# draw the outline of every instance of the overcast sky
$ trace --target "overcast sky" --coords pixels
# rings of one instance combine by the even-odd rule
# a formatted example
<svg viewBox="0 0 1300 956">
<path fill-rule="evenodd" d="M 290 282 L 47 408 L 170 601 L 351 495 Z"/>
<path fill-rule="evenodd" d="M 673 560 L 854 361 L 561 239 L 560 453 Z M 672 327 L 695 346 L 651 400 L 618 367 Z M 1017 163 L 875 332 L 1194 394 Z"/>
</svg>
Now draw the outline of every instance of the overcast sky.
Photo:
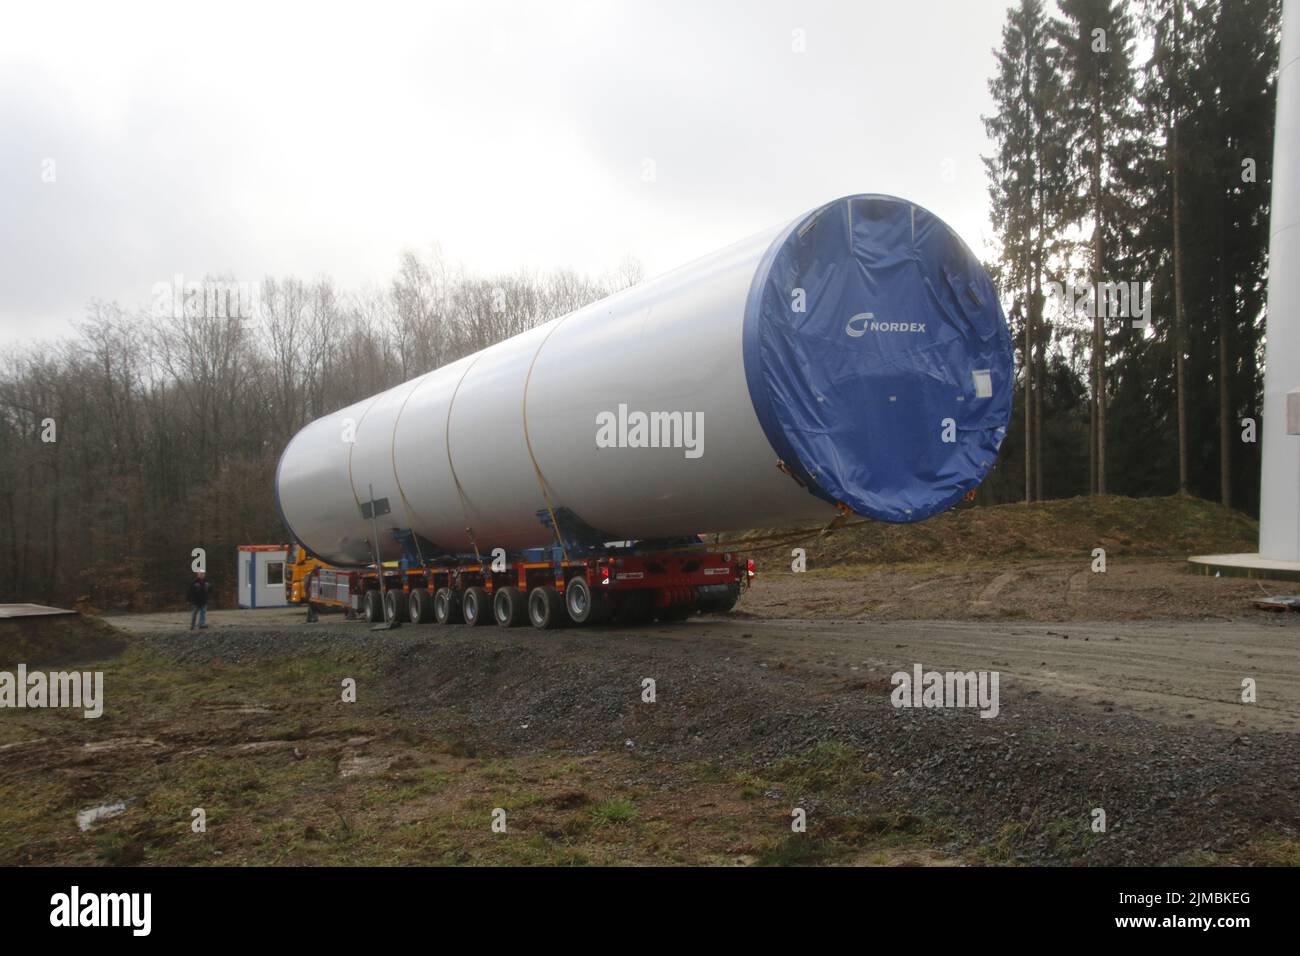
<svg viewBox="0 0 1300 956">
<path fill-rule="evenodd" d="M 94 297 L 147 307 L 154 283 L 217 273 L 255 281 L 266 275 L 333 276 L 344 289 L 389 281 L 402 250 L 440 243 L 445 257 L 476 272 L 564 266 L 598 274 L 632 254 L 652 276 L 843 194 L 881 191 L 913 199 L 945 219 L 980 256 L 990 235 L 981 153 L 990 152 L 981 122 L 1007 0 L 945 0 L 520 2 L 303 4 L 69 3 L 6 3 L 0 31 L 0 343 L 61 335 Z"/>
</svg>

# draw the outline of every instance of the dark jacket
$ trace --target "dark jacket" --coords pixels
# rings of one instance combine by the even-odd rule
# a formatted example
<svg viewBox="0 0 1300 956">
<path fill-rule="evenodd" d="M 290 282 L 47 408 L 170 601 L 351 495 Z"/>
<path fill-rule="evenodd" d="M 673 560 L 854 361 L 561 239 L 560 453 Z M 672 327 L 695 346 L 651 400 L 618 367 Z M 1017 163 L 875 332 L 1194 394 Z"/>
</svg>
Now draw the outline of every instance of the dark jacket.
<svg viewBox="0 0 1300 956">
<path fill-rule="evenodd" d="M 187 602 L 191 605 L 205 606 L 208 602 L 208 598 L 211 591 L 211 583 L 207 581 L 201 581 L 196 578 L 191 582 L 188 591 L 187 598 Z"/>
</svg>

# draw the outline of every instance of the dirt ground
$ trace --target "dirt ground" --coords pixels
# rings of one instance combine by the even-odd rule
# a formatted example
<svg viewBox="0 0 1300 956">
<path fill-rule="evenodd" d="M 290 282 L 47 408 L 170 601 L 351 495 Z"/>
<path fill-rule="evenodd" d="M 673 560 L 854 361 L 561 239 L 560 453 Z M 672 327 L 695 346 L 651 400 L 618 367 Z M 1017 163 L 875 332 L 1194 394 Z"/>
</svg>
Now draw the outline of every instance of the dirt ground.
<svg viewBox="0 0 1300 956">
<path fill-rule="evenodd" d="M 1300 858 L 1300 615 L 1255 611 L 1249 599 L 1269 585 L 1187 575 L 1176 561 L 1113 561 L 1103 576 L 1070 561 L 884 570 L 838 568 L 798 575 L 769 568 L 728 617 L 698 617 L 678 625 L 555 631 L 415 627 L 378 632 L 335 616 L 307 626 L 300 610 L 213 611 L 206 631 L 190 631 L 183 613 L 113 617 L 130 638 L 126 650 L 105 660 L 105 717 L 87 721 L 63 712 L 0 712 L 0 863 L 76 863 L 861 864 L 1296 864 Z M 1000 672 L 1000 714 L 984 720 L 973 710 L 894 709 L 889 675 L 919 663 L 926 669 Z M 122 808 L 79 831 L 75 814 L 121 803 Z M 356 703 L 339 699 L 343 679 L 356 680 Z M 209 828 L 196 835 L 189 817 L 201 805 Z M 1257 702 L 1240 701 L 1246 678 L 1256 681 Z M 510 821 L 504 834 L 489 825 L 498 809 Z M 807 832 L 790 830 L 794 811 L 806 814 Z M 1098 808 L 1107 814 L 1106 832 L 1091 828 Z"/>
<path fill-rule="evenodd" d="M 896 567 L 840 566 L 798 574 L 771 562 L 746 597 L 740 611 L 762 617 L 821 618 L 880 620 L 1142 621 L 1159 619 L 1245 621 L 1268 620 L 1253 606 L 1256 599 L 1270 595 L 1300 593 L 1300 583 L 1207 577 L 1189 572 L 1185 559 L 1109 559 L 1104 573 L 1095 573 L 1087 556 L 1077 560 L 970 562 Z"/>
</svg>

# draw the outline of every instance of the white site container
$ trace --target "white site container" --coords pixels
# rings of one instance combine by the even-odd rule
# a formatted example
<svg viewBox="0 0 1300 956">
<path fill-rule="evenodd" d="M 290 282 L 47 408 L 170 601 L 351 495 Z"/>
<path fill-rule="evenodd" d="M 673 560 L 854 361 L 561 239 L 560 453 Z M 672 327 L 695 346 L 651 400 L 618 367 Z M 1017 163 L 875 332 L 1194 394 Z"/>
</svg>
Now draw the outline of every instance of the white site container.
<svg viewBox="0 0 1300 956">
<path fill-rule="evenodd" d="M 288 606 L 284 584 L 288 549 L 286 545 L 246 545 L 237 547 L 238 583 L 238 608 L 251 608 Z"/>
</svg>

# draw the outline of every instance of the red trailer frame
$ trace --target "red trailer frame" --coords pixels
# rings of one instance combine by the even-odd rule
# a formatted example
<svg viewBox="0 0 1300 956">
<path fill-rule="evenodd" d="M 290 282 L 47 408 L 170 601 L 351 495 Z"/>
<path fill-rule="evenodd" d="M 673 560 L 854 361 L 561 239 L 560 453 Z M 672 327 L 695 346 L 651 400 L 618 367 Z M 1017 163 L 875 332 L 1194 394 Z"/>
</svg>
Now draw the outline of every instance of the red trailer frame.
<svg viewBox="0 0 1300 956">
<path fill-rule="evenodd" d="M 557 561 L 467 562 L 419 568 L 384 567 L 382 583 L 373 569 L 353 571 L 321 567 L 310 572 L 307 588 L 311 608 L 336 607 L 368 621 L 482 625 L 495 621 L 499 626 L 512 627 L 528 623 L 542 630 L 564 625 L 682 620 L 698 612 L 729 612 L 754 576 L 753 563 L 732 552 L 683 550 L 609 555 Z"/>
</svg>

